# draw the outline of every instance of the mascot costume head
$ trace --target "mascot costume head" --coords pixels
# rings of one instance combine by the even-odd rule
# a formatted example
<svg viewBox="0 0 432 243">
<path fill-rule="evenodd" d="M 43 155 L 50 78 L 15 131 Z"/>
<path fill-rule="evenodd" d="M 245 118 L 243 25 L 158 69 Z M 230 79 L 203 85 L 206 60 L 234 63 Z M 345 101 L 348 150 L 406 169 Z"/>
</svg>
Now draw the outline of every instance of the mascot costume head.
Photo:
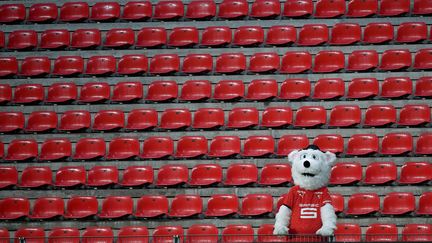
<svg viewBox="0 0 432 243">
<path fill-rule="evenodd" d="M 274 235 L 285 235 L 289 234 L 292 241 L 314 242 L 319 241 L 325 241 L 325 237 L 333 235 L 336 225 L 336 216 L 327 187 L 329 180 L 331 168 L 336 159 L 335 153 L 327 152 L 322 152 L 316 145 L 312 145 L 305 149 L 292 151 L 288 156 L 289 161 L 292 165 L 292 176 L 295 184 L 289 191 L 283 199 L 283 203 L 275 217 Z"/>
</svg>

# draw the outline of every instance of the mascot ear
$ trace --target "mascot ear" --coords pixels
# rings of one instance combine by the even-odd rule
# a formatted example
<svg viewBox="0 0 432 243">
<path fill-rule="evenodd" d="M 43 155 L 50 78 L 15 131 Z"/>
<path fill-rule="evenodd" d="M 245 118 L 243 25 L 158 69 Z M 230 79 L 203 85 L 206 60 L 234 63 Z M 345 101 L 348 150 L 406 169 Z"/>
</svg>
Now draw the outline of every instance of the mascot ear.
<svg viewBox="0 0 432 243">
<path fill-rule="evenodd" d="M 323 155 L 325 155 L 325 159 L 328 165 L 330 166 L 334 165 L 333 164 L 336 160 L 336 156 L 335 154 L 328 151 Z"/>
<path fill-rule="evenodd" d="M 290 152 L 288 156 L 288 159 L 291 164 L 297 159 L 297 156 L 299 152 L 299 150 L 295 150 L 291 152 Z"/>
</svg>

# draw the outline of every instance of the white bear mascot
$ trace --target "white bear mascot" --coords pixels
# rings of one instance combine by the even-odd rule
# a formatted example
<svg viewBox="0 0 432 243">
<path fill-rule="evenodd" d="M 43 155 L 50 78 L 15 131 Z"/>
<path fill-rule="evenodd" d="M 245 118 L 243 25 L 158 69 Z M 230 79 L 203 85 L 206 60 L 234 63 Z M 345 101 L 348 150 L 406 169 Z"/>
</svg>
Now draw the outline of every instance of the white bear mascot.
<svg viewBox="0 0 432 243">
<path fill-rule="evenodd" d="M 332 236 L 336 227 L 336 221 L 337 217 L 331 202 L 331 198 L 327 187 L 332 166 L 336 159 L 335 153 L 327 152 L 322 152 L 316 145 L 311 145 L 307 148 L 299 151 L 297 150 L 291 152 L 287 157 L 292 164 L 292 176 L 295 184 L 284 198 L 275 218 L 274 231 L 274 235 L 290 235 L 290 241 L 313 242 L 324 242 L 328 236 Z"/>
</svg>

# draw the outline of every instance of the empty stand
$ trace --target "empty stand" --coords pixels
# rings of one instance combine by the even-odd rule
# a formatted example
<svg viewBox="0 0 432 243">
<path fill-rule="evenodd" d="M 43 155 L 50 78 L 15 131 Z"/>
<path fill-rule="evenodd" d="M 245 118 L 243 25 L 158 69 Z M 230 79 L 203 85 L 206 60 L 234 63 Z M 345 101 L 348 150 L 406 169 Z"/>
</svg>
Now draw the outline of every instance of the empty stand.
<svg viewBox="0 0 432 243">
<path fill-rule="evenodd" d="M 319 147 L 320 149 L 321 150 L 326 152 L 329 151 L 336 154 L 343 153 L 344 151 L 344 142 L 342 136 L 337 134 L 321 134 L 317 136 L 316 136 L 314 140 L 313 139 L 313 144 Z"/>
<path fill-rule="evenodd" d="M 66 2 L 61 6 L 59 19 L 62 21 L 67 22 L 80 22 L 85 20 L 89 18 L 90 14 L 89 7 L 88 3 L 84 2 Z"/>
<path fill-rule="evenodd" d="M 17 167 L 9 166 L 1 166 L 0 169 L 0 173 L 1 177 L 0 182 L 0 188 L 6 188 L 10 186 L 17 185 L 18 181 L 18 172 L 16 168 Z"/>
<path fill-rule="evenodd" d="M 220 108 L 200 108 L 194 113 L 193 124 L 192 122 L 192 127 L 196 129 L 214 129 L 219 127 L 224 126 L 225 122 L 224 111 Z"/>
<path fill-rule="evenodd" d="M 110 140 L 109 147 L 106 158 L 109 159 L 115 160 L 122 159 L 129 159 L 138 156 L 140 153 L 140 147 L 138 139 L 129 137 L 121 137 Z"/>
<path fill-rule="evenodd" d="M 153 109 L 134 109 L 129 112 L 127 118 L 127 125 L 124 127 L 129 130 L 141 130 L 150 129 L 157 126 L 158 124 L 158 113 Z"/>
<path fill-rule="evenodd" d="M 415 198 L 413 194 L 411 193 L 391 192 L 393 193 L 388 193 L 384 198 L 381 213 L 385 215 L 400 215 L 409 213 L 414 211 L 416 206 L 415 205 Z"/>
<path fill-rule="evenodd" d="M 330 184 L 338 185 L 353 184 L 360 182 L 362 179 L 363 174 L 361 164 L 357 162 L 346 162 L 344 163 L 338 163 L 332 168 L 331 173 L 330 180 Z"/>
<path fill-rule="evenodd" d="M 397 241 L 398 237 L 398 230 L 395 224 L 372 224 L 367 228 L 366 233 L 366 241 L 371 241 L 375 242 L 384 241 Z"/>
<path fill-rule="evenodd" d="M 241 142 L 239 137 L 235 136 L 215 136 L 210 143 L 209 152 L 208 151 L 208 156 L 213 157 L 224 157 L 236 155 L 240 153 L 241 147 Z"/>
<path fill-rule="evenodd" d="M 211 1 L 195 1 L 188 4 L 186 14 L 185 12 L 185 17 L 191 19 L 208 19 L 214 17 L 216 14 L 216 10 L 217 8 L 215 3 Z"/>
<path fill-rule="evenodd" d="M 48 88 L 47 95 L 45 101 L 51 103 L 66 103 L 71 102 L 77 100 L 78 94 L 78 89 L 75 83 L 54 83 Z"/>
<path fill-rule="evenodd" d="M 149 240 L 149 232 L 146 226 L 123 226 L 119 231 L 117 235 L 118 237 L 118 241 L 123 243 L 130 242 L 138 241 L 141 242 L 148 242 Z"/>
<path fill-rule="evenodd" d="M 9 198 L 4 198 L 0 200 L 0 217 L 2 220 L 15 219 L 28 216 L 30 212 L 30 202 L 27 198 L 17 197 L 7 197 Z"/>
<path fill-rule="evenodd" d="M 98 242 L 103 242 L 108 243 L 113 241 L 114 239 L 114 233 L 111 228 L 112 227 L 95 226 L 91 226 L 93 227 L 87 227 L 84 231 L 82 235 L 83 242 L 87 243 Z"/>
<path fill-rule="evenodd" d="M 42 197 L 44 198 L 39 198 L 34 202 L 33 207 L 32 214 L 29 216 L 33 219 L 46 219 L 61 216 L 63 216 L 64 212 L 64 202 L 62 198 L 56 197 Z"/>
<path fill-rule="evenodd" d="M 286 156 L 291 152 L 294 150 L 299 150 L 305 148 L 309 145 L 309 141 L 306 135 L 302 134 L 300 135 L 285 135 L 280 138 L 278 142 L 277 149 L 277 154 L 281 156 Z"/>
<path fill-rule="evenodd" d="M 128 166 L 123 172 L 121 184 L 123 186 L 131 187 L 134 186 L 140 186 L 153 183 L 154 175 L 152 167 L 148 166 Z"/>
<path fill-rule="evenodd" d="M 164 165 L 159 168 L 156 184 L 156 185 L 161 186 L 173 186 L 186 183 L 188 182 L 189 175 L 188 168 L 184 165 L 171 165 L 167 164 L 169 165 Z"/>
<path fill-rule="evenodd" d="M 144 140 L 142 154 L 139 156 L 143 158 L 153 159 L 162 158 L 173 155 L 174 153 L 174 141 L 170 138 L 172 137 L 148 137 L 148 138 Z"/>
<path fill-rule="evenodd" d="M 152 6 L 150 2 L 146 1 L 134 1 L 132 2 L 128 2 L 124 5 L 123 12 L 121 16 L 122 19 L 132 21 L 139 21 L 146 20 L 152 17 Z"/>
<path fill-rule="evenodd" d="M 217 183 L 221 183 L 223 175 L 222 168 L 220 165 L 216 164 L 201 164 L 194 166 L 192 169 L 190 178 L 189 185 L 196 186 L 210 186 Z"/>
<path fill-rule="evenodd" d="M 87 182 L 86 184 L 90 186 L 98 187 L 109 186 L 115 184 L 117 184 L 119 179 L 119 173 L 117 167 L 113 166 L 93 166 L 88 172 Z"/>
<path fill-rule="evenodd" d="M 225 185 L 234 186 L 246 185 L 249 184 L 257 182 L 258 174 L 258 170 L 255 164 L 231 164 L 228 168 L 226 172 L 226 178 L 224 182 Z"/>
<path fill-rule="evenodd" d="M 80 233 L 78 229 L 77 228 L 69 227 L 56 227 L 51 230 L 48 235 L 48 241 L 67 240 L 71 242 L 72 243 L 79 243 L 80 239 Z"/>
<path fill-rule="evenodd" d="M 400 173 L 400 177 L 398 182 L 404 184 L 414 184 L 426 182 L 430 180 L 431 180 L 430 171 L 431 173 L 432 167 L 429 163 L 423 162 L 406 162 L 402 167 Z"/>
<path fill-rule="evenodd" d="M 21 130 L 24 128 L 25 122 L 25 118 L 23 113 L 21 112 L 1 112 L 0 115 L 0 131 L 3 132 L 13 132 L 17 130 Z"/>
<path fill-rule="evenodd" d="M 67 208 L 64 216 L 67 218 L 76 218 L 74 219 L 84 218 L 96 215 L 98 212 L 98 202 L 96 198 L 97 197 L 89 196 L 72 196 L 67 202 Z"/>
<path fill-rule="evenodd" d="M 182 136 L 177 142 L 176 152 L 175 157 L 180 158 L 192 158 L 202 156 L 206 154 L 207 154 L 207 140 L 205 137 L 201 136 Z"/>
<path fill-rule="evenodd" d="M 355 193 L 350 196 L 347 209 L 345 213 L 348 215 L 363 215 L 375 213 L 379 211 L 380 209 L 380 200 L 377 194 L 369 193 Z"/>
<path fill-rule="evenodd" d="M 171 203 L 171 205 L 169 215 L 171 217 L 175 217 L 179 218 L 184 217 L 190 217 L 201 213 L 203 207 L 202 200 L 199 195 L 188 195 L 180 194 L 175 197 Z"/>
<path fill-rule="evenodd" d="M 118 218 L 126 216 L 132 214 L 133 210 L 133 201 L 131 197 L 129 196 L 108 196 L 110 197 L 106 197 L 102 203 L 102 208 L 99 214 L 97 215 L 101 218 Z"/>
<path fill-rule="evenodd" d="M 397 177 L 397 169 L 396 165 L 392 162 L 373 162 L 375 163 L 370 163 L 367 167 L 365 173 L 365 177 L 363 182 L 366 184 L 383 184 L 395 181 Z"/>
<path fill-rule="evenodd" d="M 41 148 L 38 160 L 49 161 L 53 161 L 67 158 L 71 156 L 72 152 L 72 145 L 69 139 L 63 139 L 59 138 L 61 139 L 49 139 L 45 140 L 41 147 Z"/>
<path fill-rule="evenodd" d="M 96 159 L 102 157 L 104 157 L 106 153 L 106 146 L 105 142 L 103 138 L 81 138 L 77 143 L 75 149 L 75 153 L 73 156 L 74 159 L 85 160 Z"/>
<path fill-rule="evenodd" d="M 182 2 L 174 0 L 175 1 L 162 1 L 157 3 L 154 7 L 154 13 L 153 18 L 159 20 L 174 20 L 184 16 L 184 6 Z"/>
<path fill-rule="evenodd" d="M 78 186 L 86 184 L 86 171 L 84 166 L 66 166 L 58 169 L 55 175 L 55 185 L 59 187 L 71 187 Z"/>
<path fill-rule="evenodd" d="M 169 203 L 168 199 L 164 196 L 160 195 L 145 195 L 138 199 L 135 213 L 134 214 L 135 217 L 140 217 L 149 218 L 161 216 L 167 214 L 168 214 L 169 207 Z"/>
<path fill-rule="evenodd" d="M 122 75 L 139 75 L 148 71 L 148 60 L 146 56 L 141 54 L 129 54 L 131 55 L 126 55 L 122 56 L 118 62 L 118 67 L 117 72 Z"/>
<path fill-rule="evenodd" d="M 43 228 L 39 227 L 25 227 L 21 228 L 16 231 L 15 232 L 14 236 L 16 240 L 14 241 L 15 243 L 20 242 L 16 239 L 22 238 L 26 238 L 36 243 L 41 243 L 45 241 L 44 236 L 45 238 L 45 233 Z"/>
</svg>

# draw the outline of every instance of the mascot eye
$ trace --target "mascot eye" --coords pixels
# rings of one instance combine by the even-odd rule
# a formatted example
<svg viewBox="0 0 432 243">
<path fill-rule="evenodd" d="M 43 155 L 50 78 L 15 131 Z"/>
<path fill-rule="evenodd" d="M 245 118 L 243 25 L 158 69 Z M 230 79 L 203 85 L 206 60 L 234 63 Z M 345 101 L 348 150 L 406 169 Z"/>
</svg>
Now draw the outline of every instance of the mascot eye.
<svg viewBox="0 0 432 243">
<path fill-rule="evenodd" d="M 311 156 L 314 158 L 312 159 L 316 159 L 316 156 L 315 155 Z"/>
<path fill-rule="evenodd" d="M 306 154 L 305 153 L 302 157 L 304 160 L 306 158 Z"/>
</svg>

